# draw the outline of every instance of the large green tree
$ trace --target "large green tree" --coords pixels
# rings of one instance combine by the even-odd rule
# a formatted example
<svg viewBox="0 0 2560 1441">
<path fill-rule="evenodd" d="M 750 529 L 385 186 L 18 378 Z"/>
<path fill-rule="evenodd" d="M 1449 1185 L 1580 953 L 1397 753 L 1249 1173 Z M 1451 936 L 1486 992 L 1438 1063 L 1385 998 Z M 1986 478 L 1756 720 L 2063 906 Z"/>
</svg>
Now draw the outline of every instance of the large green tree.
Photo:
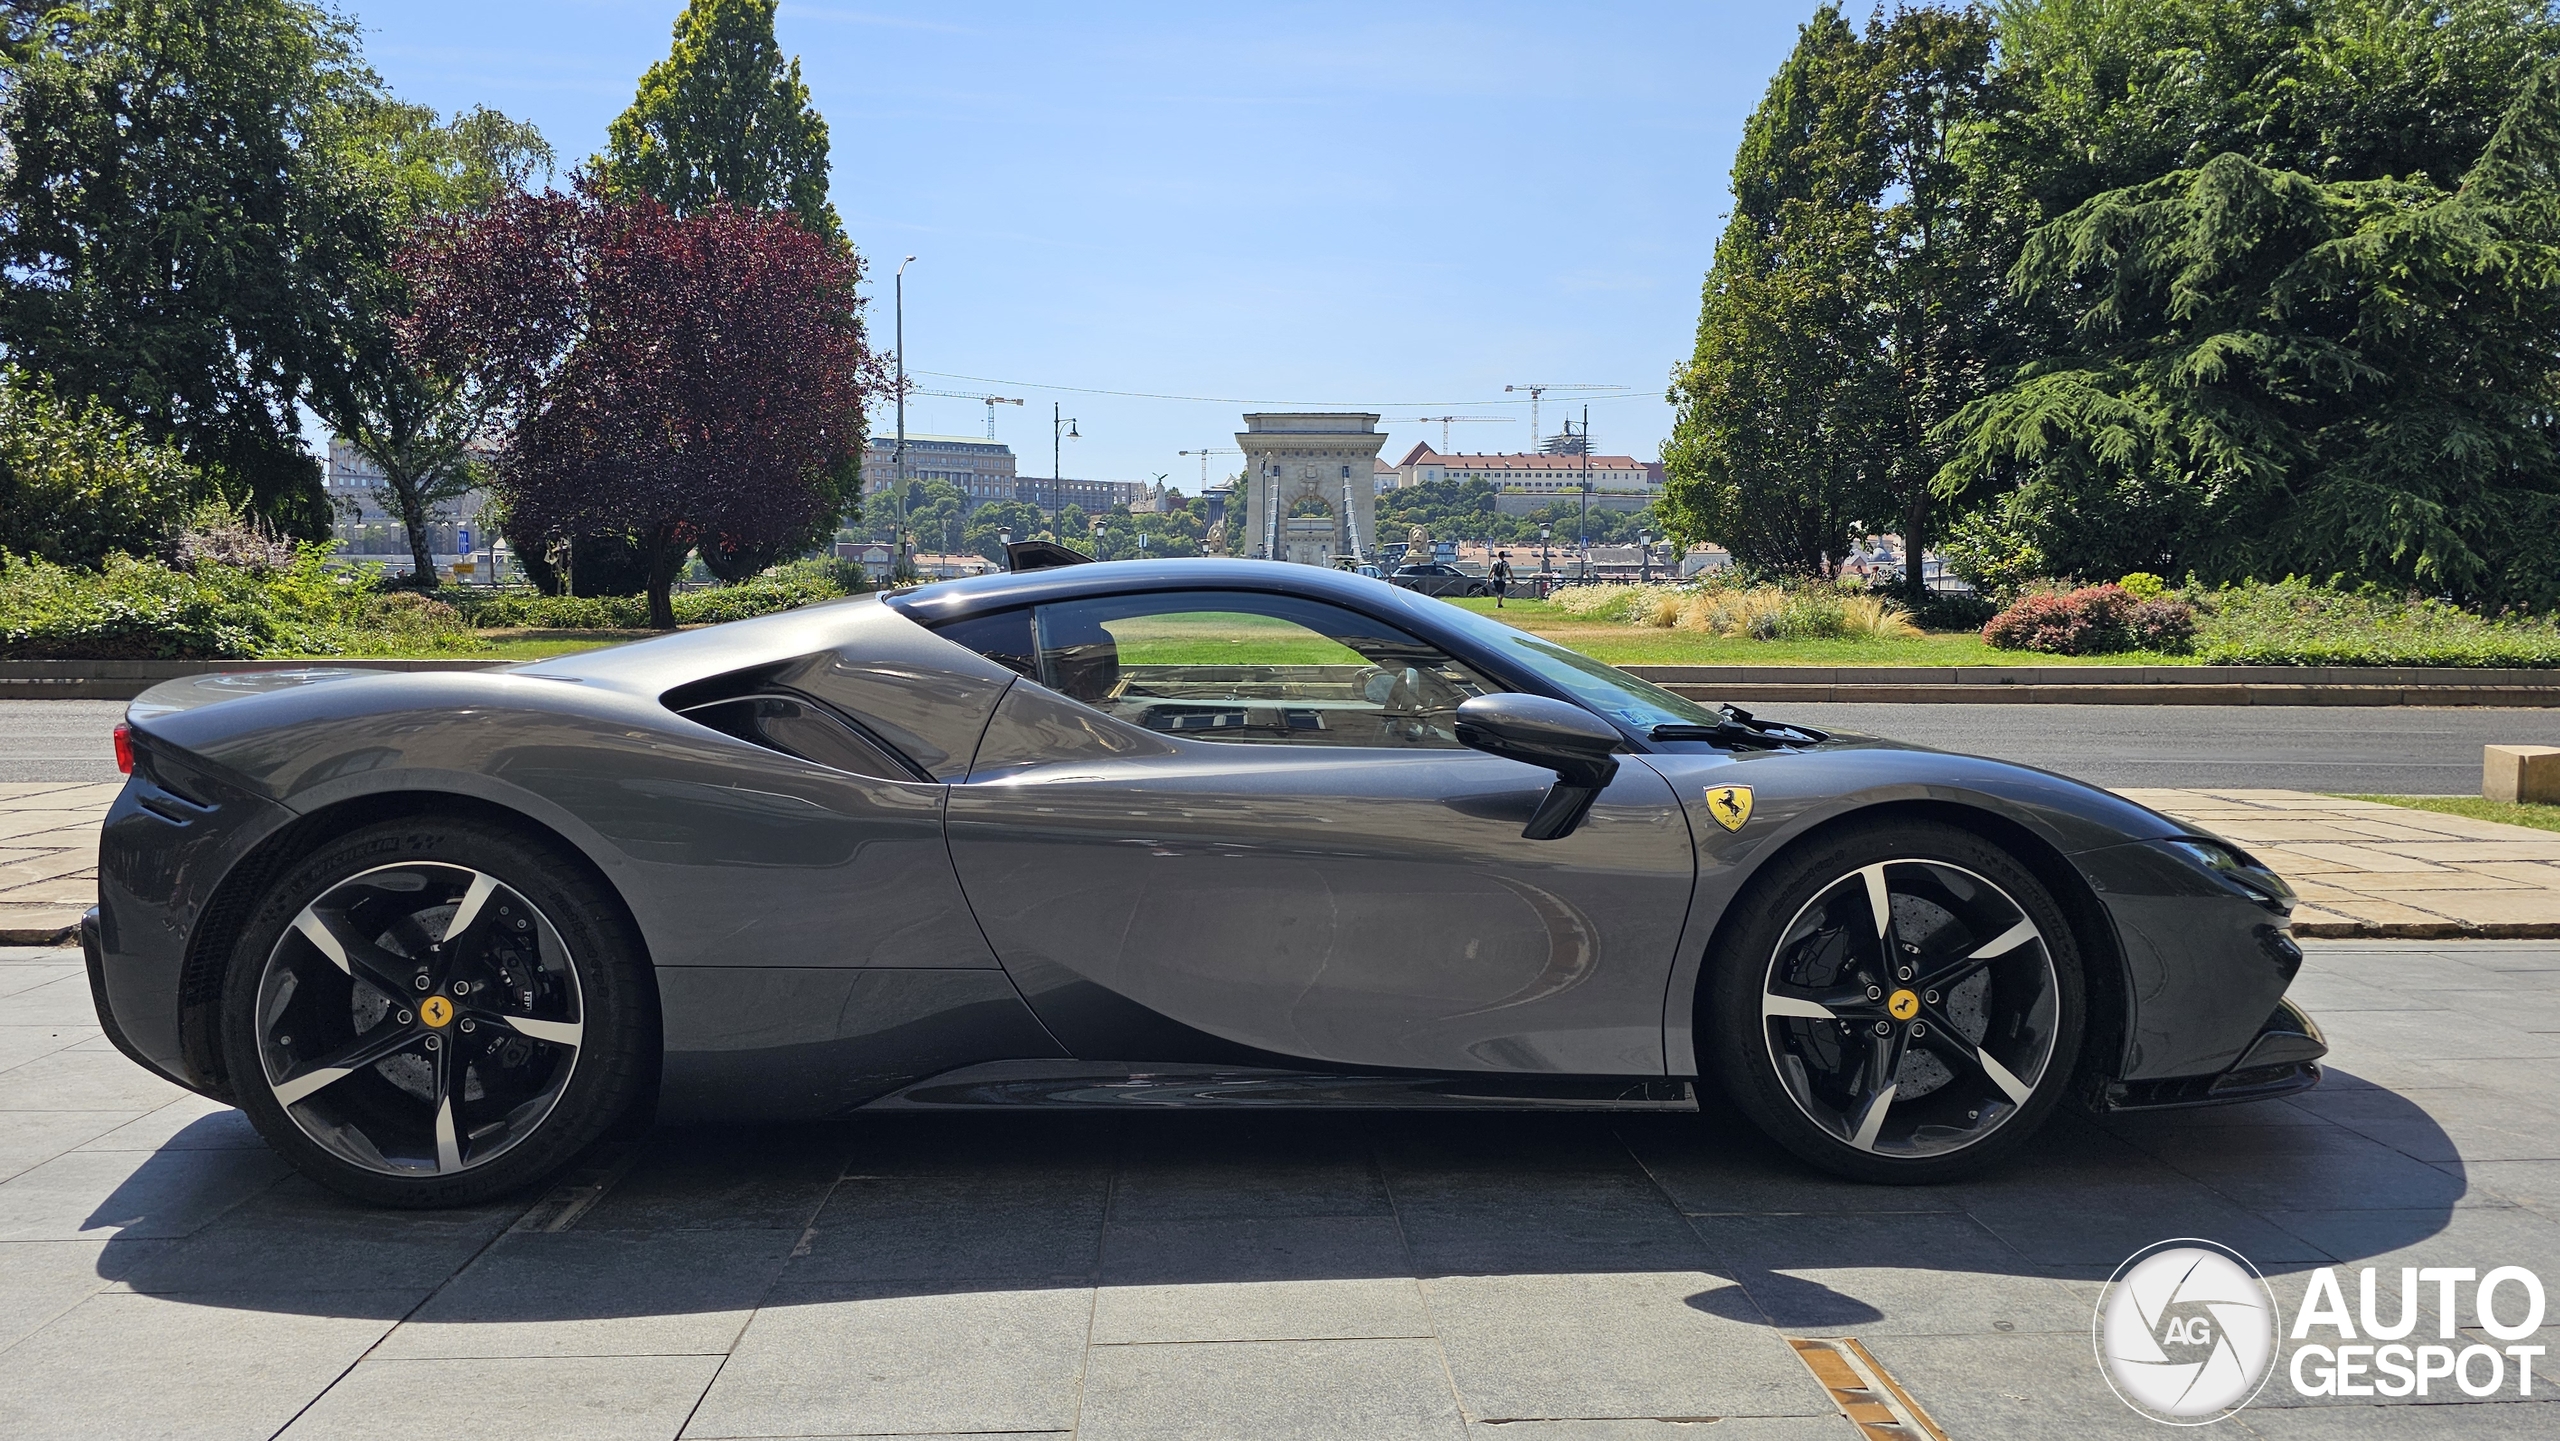
<svg viewBox="0 0 2560 1441">
<path fill-rule="evenodd" d="M 673 51 L 643 74 L 634 103 L 609 127 L 607 148 L 590 165 L 609 193 L 625 198 L 645 194 L 681 215 L 696 213 L 718 200 L 749 209 L 788 209 L 812 232 L 842 246 L 842 227 L 828 198 L 829 144 L 826 122 L 813 110 L 797 57 L 785 58 L 774 35 L 776 0 L 690 0 L 675 25 Z"/>
<path fill-rule="evenodd" d="M 211 481 L 299 534 L 324 534 L 330 518 L 317 463 L 302 442 L 298 407 L 314 378 L 343 363 L 351 297 L 378 258 L 370 187 L 349 166 L 343 136 L 352 116 L 380 95 L 348 22 L 305 0 L 72 0 L 47 9 L 14 6 L 6 39 L 7 98 L 0 127 L 11 161 L 0 172 L 0 346 L 67 396 L 93 396 L 138 423 L 149 438 L 174 440 Z"/>
<path fill-rule="evenodd" d="M 1890 507 L 1887 474 L 1899 409 L 1883 317 L 1885 224 L 1878 206 L 1888 159 L 1876 103 L 1874 57 L 1833 5 L 1809 19 L 1748 124 L 1732 170 L 1734 205 L 1705 284 L 1693 358 L 1675 375 L 1671 395 L 1679 410 L 1664 452 L 1669 477 L 1658 510 L 1675 537 L 1720 542 L 1746 567 L 1773 572 L 1828 575 L 1846 555 L 1854 528 Z"/>
<path fill-rule="evenodd" d="M 446 121 L 428 107 L 381 100 L 354 110 L 340 137 L 347 169 L 362 179 L 373 202 L 360 216 L 368 228 L 352 247 L 367 260 L 346 321 L 342 356 L 314 377 L 311 402 L 332 428 L 381 473 L 381 501 L 401 521 L 413 558 L 412 583 L 428 588 L 436 582 L 428 528 L 438 508 L 486 480 L 477 452 L 493 439 L 486 393 L 419 370 L 399 351 L 392 322 L 409 308 L 408 285 L 392 263 L 398 241 L 424 220 L 475 213 L 551 170 L 552 150 L 533 127 L 481 106 Z"/>
<path fill-rule="evenodd" d="M 1982 548 L 2032 556 L 2044 571 L 2108 576 L 2135 567 L 2218 580 L 2297 573 L 2387 581 L 2486 605 L 2560 605 L 2560 577 L 2544 555 L 2560 509 L 2560 60 L 2535 70 L 2457 188 L 2427 177 L 2332 180 L 2227 153 L 2142 183 L 2103 192 L 2034 232 L 2017 269 L 2018 289 L 2069 314 L 2070 346 L 2028 364 L 2016 381 L 1968 405 L 1943 430 L 1955 451 L 1940 480 L 1948 495 L 1992 491 Z"/>
</svg>

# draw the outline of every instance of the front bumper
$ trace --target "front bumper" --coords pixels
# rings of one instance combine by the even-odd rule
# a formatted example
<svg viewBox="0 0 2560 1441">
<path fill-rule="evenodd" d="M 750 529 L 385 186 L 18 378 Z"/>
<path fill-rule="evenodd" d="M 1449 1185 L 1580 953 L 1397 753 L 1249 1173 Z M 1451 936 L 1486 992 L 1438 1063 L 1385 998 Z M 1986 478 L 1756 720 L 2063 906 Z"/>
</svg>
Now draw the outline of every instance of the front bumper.
<svg viewBox="0 0 2560 1441">
<path fill-rule="evenodd" d="M 2319 1027 L 2291 1000 L 2282 1000 L 2234 1065 L 2216 1074 L 2108 1082 L 2100 1098 L 2100 1109 L 2111 1112 L 2142 1111 L 2237 1103 L 2276 1097 L 2309 1089 L 2321 1080 L 2320 1062 L 2328 1049 Z"/>
</svg>

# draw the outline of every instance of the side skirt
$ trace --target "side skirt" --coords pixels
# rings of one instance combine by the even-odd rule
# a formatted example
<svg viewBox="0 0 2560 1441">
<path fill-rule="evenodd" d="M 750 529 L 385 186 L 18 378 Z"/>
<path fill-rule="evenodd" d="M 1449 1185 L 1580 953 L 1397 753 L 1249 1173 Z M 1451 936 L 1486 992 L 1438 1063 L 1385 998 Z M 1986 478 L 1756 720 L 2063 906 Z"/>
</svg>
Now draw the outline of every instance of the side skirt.
<svg viewBox="0 0 2560 1441">
<path fill-rule="evenodd" d="M 860 1107 L 867 1112 L 1026 1107 L 1069 1109 L 1392 1109 L 1396 1110 L 1694 1112 L 1698 1106 L 1691 1081 L 1663 1078 L 1320 1073 L 1250 1068 L 1050 1061 L 1005 1061 L 966 1066 L 923 1080 Z"/>
</svg>

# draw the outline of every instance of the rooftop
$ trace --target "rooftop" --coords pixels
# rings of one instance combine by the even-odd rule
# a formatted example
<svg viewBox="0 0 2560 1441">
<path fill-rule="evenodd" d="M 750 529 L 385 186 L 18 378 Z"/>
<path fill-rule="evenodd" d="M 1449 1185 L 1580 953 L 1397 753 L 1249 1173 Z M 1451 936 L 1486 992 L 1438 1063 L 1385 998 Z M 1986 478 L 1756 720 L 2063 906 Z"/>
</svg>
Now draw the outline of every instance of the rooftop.
<svg viewBox="0 0 2560 1441">
<path fill-rule="evenodd" d="M 1426 444 L 1418 444 L 1398 463 L 1399 467 L 1420 464 L 1435 464 L 1457 469 L 1499 469 L 1522 471 L 1579 472 L 1587 466 L 1596 469 L 1642 468 L 1644 463 L 1628 455 L 1596 455 L 1528 453 L 1482 453 L 1440 454 Z"/>
</svg>

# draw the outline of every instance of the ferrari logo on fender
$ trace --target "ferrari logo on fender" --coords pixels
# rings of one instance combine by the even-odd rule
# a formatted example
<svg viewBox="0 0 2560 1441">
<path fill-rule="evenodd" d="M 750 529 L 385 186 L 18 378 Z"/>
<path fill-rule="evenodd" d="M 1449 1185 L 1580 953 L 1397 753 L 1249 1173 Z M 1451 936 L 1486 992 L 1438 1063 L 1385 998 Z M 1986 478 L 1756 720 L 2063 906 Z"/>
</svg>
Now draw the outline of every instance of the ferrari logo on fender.
<svg viewBox="0 0 2560 1441">
<path fill-rule="evenodd" d="M 443 995 L 430 995 L 421 1003 L 420 1017 L 429 1027 L 442 1027 L 452 1018 L 453 1008 L 451 1002 Z"/>
<path fill-rule="evenodd" d="M 1920 1002 L 1916 994 L 1907 989 L 1896 989 L 1888 999 L 1888 1012 L 1896 1020 L 1909 1020 L 1918 1013 Z"/>
<path fill-rule="evenodd" d="M 1706 789 L 1708 807 L 1715 820 L 1729 832 L 1738 832 L 1750 817 L 1753 807 L 1753 789 L 1748 786 L 1717 786 Z"/>
</svg>

